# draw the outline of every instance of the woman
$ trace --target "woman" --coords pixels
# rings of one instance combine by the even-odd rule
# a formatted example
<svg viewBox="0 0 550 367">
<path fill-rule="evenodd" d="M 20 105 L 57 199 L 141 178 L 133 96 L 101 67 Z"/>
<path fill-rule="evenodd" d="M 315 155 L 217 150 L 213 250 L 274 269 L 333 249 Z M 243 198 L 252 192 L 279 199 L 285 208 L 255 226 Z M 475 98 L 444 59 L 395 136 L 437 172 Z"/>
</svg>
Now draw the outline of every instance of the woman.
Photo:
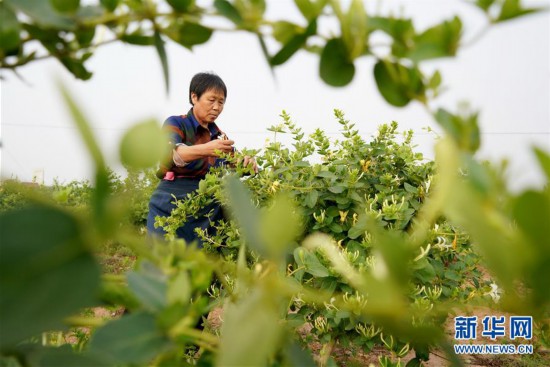
<svg viewBox="0 0 550 367">
<path fill-rule="evenodd" d="M 172 158 L 165 160 L 169 163 L 161 163 L 157 176 L 162 179 L 152 196 L 149 205 L 149 212 L 147 220 L 148 234 L 161 236 L 166 233 L 161 227 L 155 228 L 155 218 L 158 216 L 167 217 L 174 208 L 174 196 L 179 200 L 183 199 L 190 193 L 198 189 L 199 184 L 211 167 L 219 164 L 222 160 L 218 158 L 217 152 L 229 153 L 234 151 L 233 144 L 218 127 L 215 122 L 223 110 L 227 95 L 227 90 L 222 78 L 212 73 L 199 73 L 192 78 L 189 90 L 189 102 L 193 105 L 186 115 L 169 117 L 164 123 L 163 128 L 168 132 Z M 222 210 L 218 203 L 203 208 L 196 218 L 191 216 L 176 232 L 177 237 L 182 238 L 188 243 L 195 241 L 201 246 L 201 241 L 195 233 L 195 228 L 207 229 L 211 223 L 222 218 Z M 251 164 L 257 172 L 257 166 L 253 158 L 245 157 L 243 164 L 247 165 Z"/>
</svg>

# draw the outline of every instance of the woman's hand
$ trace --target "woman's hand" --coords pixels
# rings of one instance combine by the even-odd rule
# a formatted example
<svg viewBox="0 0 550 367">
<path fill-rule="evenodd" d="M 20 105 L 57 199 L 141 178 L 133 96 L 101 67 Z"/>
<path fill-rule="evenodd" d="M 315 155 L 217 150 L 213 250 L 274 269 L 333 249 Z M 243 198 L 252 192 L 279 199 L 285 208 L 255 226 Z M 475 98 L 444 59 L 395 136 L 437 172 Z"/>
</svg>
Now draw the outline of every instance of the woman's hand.
<svg viewBox="0 0 550 367">
<path fill-rule="evenodd" d="M 219 152 L 226 153 L 231 153 L 233 149 L 234 140 L 222 140 L 216 139 L 206 143 L 189 146 L 184 144 L 176 147 L 176 152 L 184 162 L 189 162 L 194 160 L 201 159 L 209 157 L 217 157 Z"/>
<path fill-rule="evenodd" d="M 243 162 L 243 166 L 246 167 L 251 166 L 256 174 L 257 172 L 258 174 L 258 168 L 257 163 L 254 158 L 255 157 L 245 156 Z"/>
<path fill-rule="evenodd" d="M 215 139 L 211 141 L 204 144 L 204 146 L 206 149 L 208 155 L 211 156 L 217 156 L 216 152 L 219 151 L 223 153 L 231 153 L 233 150 L 233 144 L 236 143 L 232 140 L 227 140 Z"/>
</svg>

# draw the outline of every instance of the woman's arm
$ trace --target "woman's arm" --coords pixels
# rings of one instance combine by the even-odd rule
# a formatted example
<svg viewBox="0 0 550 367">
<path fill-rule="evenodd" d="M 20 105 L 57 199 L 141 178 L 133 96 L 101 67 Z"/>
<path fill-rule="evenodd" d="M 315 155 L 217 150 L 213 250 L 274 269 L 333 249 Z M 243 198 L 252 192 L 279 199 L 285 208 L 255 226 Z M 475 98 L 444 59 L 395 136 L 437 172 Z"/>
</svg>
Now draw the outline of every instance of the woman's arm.
<svg viewBox="0 0 550 367">
<path fill-rule="evenodd" d="M 198 159 L 210 157 L 217 157 L 216 151 L 220 151 L 223 153 L 229 153 L 233 151 L 234 140 L 227 140 L 215 139 L 203 144 L 198 144 L 191 146 L 183 144 L 177 146 L 175 150 L 181 159 L 186 162 L 190 162 Z"/>
</svg>

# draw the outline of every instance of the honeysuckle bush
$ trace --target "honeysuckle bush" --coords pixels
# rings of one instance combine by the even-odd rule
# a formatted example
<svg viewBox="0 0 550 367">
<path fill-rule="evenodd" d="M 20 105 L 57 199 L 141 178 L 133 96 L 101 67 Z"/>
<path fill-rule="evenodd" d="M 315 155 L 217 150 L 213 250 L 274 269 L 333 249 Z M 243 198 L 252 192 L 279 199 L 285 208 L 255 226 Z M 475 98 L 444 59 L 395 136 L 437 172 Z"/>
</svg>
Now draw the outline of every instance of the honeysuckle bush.
<svg viewBox="0 0 550 367">
<path fill-rule="evenodd" d="M 290 322 L 298 328 L 306 323 L 313 325 L 312 334 L 324 343 L 338 343 L 369 352 L 375 345 L 385 345 L 391 350 L 406 355 L 409 340 L 390 335 L 360 311 L 363 306 L 376 301 L 354 288 L 345 277 L 338 273 L 325 254 L 298 245 L 310 234 L 317 232 L 328 234 L 338 245 L 344 257 L 359 274 L 374 271 L 385 272 L 385 265 L 377 263 L 373 244 L 375 234 L 367 228 L 374 224 L 406 238 L 420 209 L 430 194 L 435 171 L 433 162 L 414 150 L 412 130 L 399 135 L 397 122 L 380 126 L 376 135 L 369 142 L 362 138 L 354 124 L 345 119 L 344 113 L 335 109 L 335 117 L 341 129 L 342 139 L 331 143 L 322 130 L 318 129 L 308 137 L 283 111 L 281 124 L 270 128 L 276 137 L 260 152 L 256 152 L 256 159 L 261 168 L 258 174 L 246 177 L 242 181 L 251 193 L 252 202 L 269 213 L 274 199 L 285 193 L 296 207 L 296 215 L 287 217 L 284 222 L 297 221 L 302 234 L 290 239 L 294 245 L 288 254 L 286 274 L 301 284 L 324 293 L 333 301 L 337 298 L 345 305 L 342 309 L 331 303 L 309 304 L 296 295 L 291 304 Z M 447 315 L 433 303 L 472 302 L 490 292 L 490 278 L 482 276 L 479 257 L 472 249 L 469 238 L 464 232 L 441 217 L 430 228 L 422 245 L 406 265 L 410 274 L 402 279 L 407 284 L 404 288 L 411 307 L 426 312 L 422 317 L 424 322 L 441 324 Z M 200 186 L 197 194 L 189 195 L 187 200 L 179 201 L 170 218 L 158 218 L 158 224 L 164 226 L 170 238 L 185 219 L 212 201 L 227 205 L 229 199 L 223 189 L 223 177 L 235 170 L 237 174 L 251 174 L 244 168 L 235 168 L 245 152 L 227 158 L 230 163 L 208 174 Z M 215 234 L 197 228 L 207 250 L 221 253 L 227 260 L 234 260 L 245 241 L 236 222 L 228 218 L 215 226 Z M 277 141 L 277 134 L 290 133 L 293 142 L 290 148 Z M 257 252 L 250 255 L 251 265 L 262 262 L 262 256 Z M 260 228 L 270 228 L 268 223 L 260 223 Z M 393 340 L 390 344 L 385 338 L 384 334 Z"/>
</svg>

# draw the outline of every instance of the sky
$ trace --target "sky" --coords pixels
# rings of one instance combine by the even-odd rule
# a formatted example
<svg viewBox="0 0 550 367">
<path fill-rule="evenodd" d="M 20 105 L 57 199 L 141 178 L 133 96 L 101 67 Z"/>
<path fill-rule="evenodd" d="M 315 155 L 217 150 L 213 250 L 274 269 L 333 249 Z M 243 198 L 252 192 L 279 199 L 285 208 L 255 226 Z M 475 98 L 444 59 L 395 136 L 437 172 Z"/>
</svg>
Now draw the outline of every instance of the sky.
<svg viewBox="0 0 550 367">
<path fill-rule="evenodd" d="M 284 109 L 307 134 L 320 127 L 332 138 L 339 138 L 339 126 L 333 116 L 334 108 L 344 111 L 346 118 L 355 123 L 363 137 L 370 139 L 380 124 L 398 121 L 400 130 L 414 130 L 417 150 L 433 159 L 434 134 L 426 131 L 426 126 L 439 131 L 436 123 L 420 104 L 414 102 L 403 108 L 393 108 L 386 103 L 377 90 L 372 73 L 374 59 L 362 58 L 356 62 L 356 74 L 352 83 L 342 89 L 326 86 L 318 76 L 318 58 L 302 50 L 271 74 L 255 36 L 243 32 L 215 32 L 209 42 L 190 51 L 169 41 L 167 45 L 171 91 L 166 95 L 160 62 L 154 48 L 112 44 L 98 48 L 86 65 L 94 74 L 90 81 L 78 81 L 53 59 L 34 62 L 18 70 L 24 81 L 3 70 L 1 83 L 0 170 L 2 179 L 17 178 L 25 182 L 42 175 L 47 185 L 55 179 L 61 182 L 93 178 L 91 160 L 73 124 L 56 83 L 59 79 L 66 85 L 88 119 L 109 164 L 121 175 L 124 171 L 118 162 L 118 145 L 125 130 L 134 124 L 152 118 L 160 123 L 169 116 L 183 114 L 189 110 L 188 87 L 193 74 L 203 71 L 213 71 L 222 77 L 228 88 L 227 103 L 217 123 L 236 143 L 237 148 L 261 148 L 273 135 L 267 128 L 282 121 L 279 115 Z M 550 152 L 550 14 L 546 12 L 493 26 L 480 40 L 459 51 L 458 57 L 431 61 L 422 67 L 427 72 L 440 69 L 446 90 L 433 105 L 456 111 L 457 104 L 468 101 L 474 109 L 479 109 L 482 144 L 478 157 L 497 162 L 505 158 L 510 161 L 508 176 L 511 189 L 540 185 L 542 178 L 531 151 L 533 144 Z M 424 29 L 456 13 L 463 19 L 464 40 L 472 40 L 485 24 L 484 16 L 464 1 L 456 0 L 399 0 L 369 1 L 364 2 L 369 13 L 402 14 L 413 17 L 416 29 Z M 269 1 L 267 18 L 304 23 L 292 0 Z M 320 25 L 323 31 L 330 32 L 335 26 L 328 20 Z M 528 1 L 529 5 L 550 6 L 550 1 Z"/>
</svg>

